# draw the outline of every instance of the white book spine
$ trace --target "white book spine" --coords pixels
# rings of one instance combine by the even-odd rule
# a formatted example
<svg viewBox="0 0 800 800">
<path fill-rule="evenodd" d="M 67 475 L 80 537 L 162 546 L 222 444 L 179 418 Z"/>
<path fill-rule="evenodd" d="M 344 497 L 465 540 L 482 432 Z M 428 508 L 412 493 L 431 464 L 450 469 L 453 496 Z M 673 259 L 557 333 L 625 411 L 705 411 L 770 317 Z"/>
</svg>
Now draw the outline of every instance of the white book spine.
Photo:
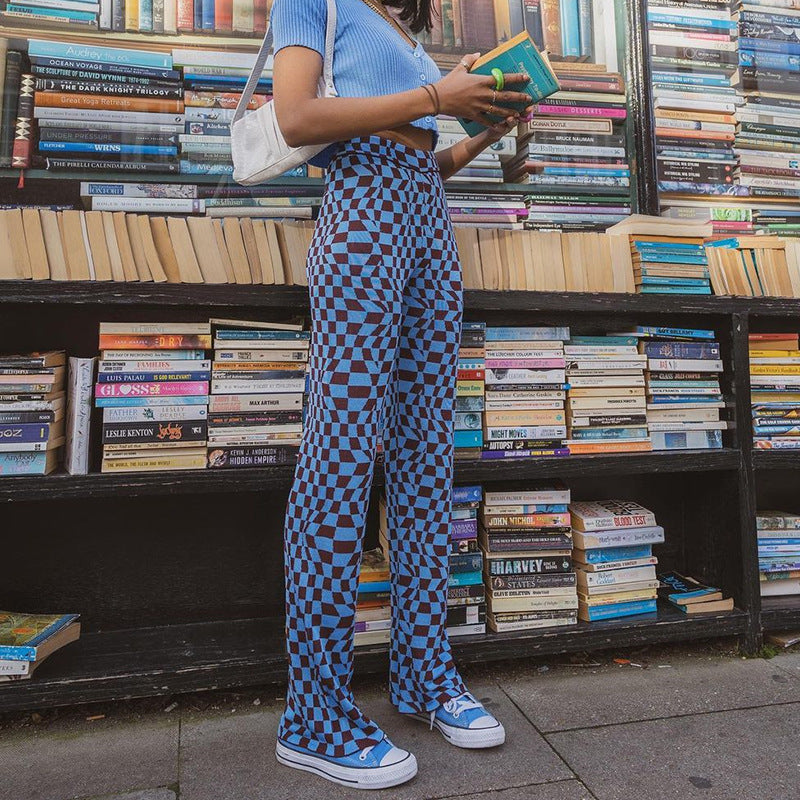
<svg viewBox="0 0 800 800">
<path fill-rule="evenodd" d="M 66 431 L 65 468 L 71 474 L 88 474 L 89 466 L 89 448 L 93 382 L 96 358 L 85 358 L 69 357 Z"/>
<path fill-rule="evenodd" d="M 99 8 L 98 28 L 105 31 L 111 30 L 112 24 L 112 0 L 100 0 Z"/>
</svg>

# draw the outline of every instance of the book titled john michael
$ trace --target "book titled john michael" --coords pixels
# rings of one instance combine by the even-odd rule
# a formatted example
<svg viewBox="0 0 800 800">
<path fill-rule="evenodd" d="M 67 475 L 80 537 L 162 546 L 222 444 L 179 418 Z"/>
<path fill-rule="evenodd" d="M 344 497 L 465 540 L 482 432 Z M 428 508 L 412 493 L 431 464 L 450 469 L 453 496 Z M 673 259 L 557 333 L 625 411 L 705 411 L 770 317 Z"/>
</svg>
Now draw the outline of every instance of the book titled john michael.
<svg viewBox="0 0 800 800">
<path fill-rule="evenodd" d="M 482 56 L 474 63 L 470 70 L 471 74 L 491 75 L 494 68 L 499 68 L 504 74 L 525 73 L 530 79 L 527 84 L 509 84 L 506 89 L 523 92 L 531 97 L 530 103 L 538 102 L 559 90 L 559 83 L 546 55 L 538 51 L 534 43 L 527 32 L 523 32 Z M 474 136 L 488 127 L 471 120 L 459 119 L 467 135 Z M 523 111 L 526 105 L 521 103 L 508 106 L 518 111 Z M 486 115 L 495 122 L 501 121 L 503 117 L 496 115 Z"/>
</svg>

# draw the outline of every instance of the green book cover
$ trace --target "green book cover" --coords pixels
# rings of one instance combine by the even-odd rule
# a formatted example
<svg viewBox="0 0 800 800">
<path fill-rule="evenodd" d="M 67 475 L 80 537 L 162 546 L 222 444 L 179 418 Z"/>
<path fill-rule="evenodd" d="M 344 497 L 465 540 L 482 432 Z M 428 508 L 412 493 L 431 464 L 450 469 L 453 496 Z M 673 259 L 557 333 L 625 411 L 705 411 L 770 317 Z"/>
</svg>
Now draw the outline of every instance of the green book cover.
<svg viewBox="0 0 800 800">
<path fill-rule="evenodd" d="M 504 74 L 523 73 L 530 77 L 528 84 L 507 85 L 509 90 L 527 93 L 533 102 L 538 102 L 559 90 L 559 83 L 546 57 L 540 53 L 527 32 L 523 32 L 478 59 L 470 70 L 471 73 L 490 76 L 493 68 L 500 68 Z M 461 118 L 460 122 L 469 136 L 475 136 L 487 127 L 474 121 Z M 520 103 L 509 107 L 522 112 L 526 105 Z M 503 117 L 489 114 L 490 119 L 499 122 Z"/>
</svg>

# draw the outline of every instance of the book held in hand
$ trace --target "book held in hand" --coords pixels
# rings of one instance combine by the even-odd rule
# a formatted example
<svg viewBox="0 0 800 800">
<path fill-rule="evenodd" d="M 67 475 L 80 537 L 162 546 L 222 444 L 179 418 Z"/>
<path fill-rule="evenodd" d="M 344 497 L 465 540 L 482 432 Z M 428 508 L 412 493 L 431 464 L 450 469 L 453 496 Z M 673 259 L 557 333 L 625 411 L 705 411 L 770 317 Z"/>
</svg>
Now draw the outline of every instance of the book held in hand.
<svg viewBox="0 0 800 800">
<path fill-rule="evenodd" d="M 559 90 L 559 83 L 546 55 L 539 52 L 527 32 L 523 32 L 482 56 L 470 68 L 471 74 L 491 75 L 493 69 L 498 68 L 505 74 L 525 73 L 530 79 L 527 84 L 507 84 L 506 90 L 523 92 L 529 95 L 532 103 L 540 101 Z M 488 127 L 472 120 L 460 119 L 461 124 L 469 136 L 475 136 Z M 526 105 L 520 103 L 505 107 L 524 112 Z M 504 118 L 498 115 L 486 115 L 492 120 L 499 122 Z"/>
</svg>

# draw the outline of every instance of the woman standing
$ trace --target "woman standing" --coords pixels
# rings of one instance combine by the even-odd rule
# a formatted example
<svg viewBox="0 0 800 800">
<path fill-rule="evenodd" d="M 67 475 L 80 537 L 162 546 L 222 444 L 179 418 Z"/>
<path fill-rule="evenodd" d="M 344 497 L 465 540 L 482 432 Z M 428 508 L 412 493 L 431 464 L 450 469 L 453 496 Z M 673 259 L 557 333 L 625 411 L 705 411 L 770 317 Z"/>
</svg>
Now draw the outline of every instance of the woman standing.
<svg viewBox="0 0 800 800">
<path fill-rule="evenodd" d="M 384 447 L 391 576 L 390 699 L 399 711 L 425 720 L 455 746 L 477 748 L 500 745 L 506 737 L 502 725 L 469 693 L 454 664 L 445 628 L 453 456 L 453 415 L 462 308 L 461 272 L 442 182 L 508 131 L 521 116 L 511 111 L 504 122 L 435 155 L 437 113 L 483 121 L 502 104 L 529 102 L 527 94 L 498 89 L 494 79 L 468 74 L 476 53 L 444 78 L 420 44 L 391 18 L 381 0 L 338 0 L 333 72 L 338 98 L 317 98 L 325 48 L 327 0 L 275 0 L 271 16 L 275 54 L 273 78 L 276 115 L 289 146 L 334 142 L 313 161 L 328 167 L 324 197 L 307 262 L 312 324 L 310 384 L 302 442 L 286 516 L 285 559 L 289 687 L 276 750 L 279 762 L 355 788 L 385 788 L 411 779 L 418 769 L 413 755 L 393 745 L 378 725 L 359 710 L 350 689 L 356 595 L 365 521 L 379 436 Z M 431 27 L 431 0 L 394 0 L 412 33 Z M 524 83 L 524 75 L 506 75 L 507 83 Z"/>
</svg>

